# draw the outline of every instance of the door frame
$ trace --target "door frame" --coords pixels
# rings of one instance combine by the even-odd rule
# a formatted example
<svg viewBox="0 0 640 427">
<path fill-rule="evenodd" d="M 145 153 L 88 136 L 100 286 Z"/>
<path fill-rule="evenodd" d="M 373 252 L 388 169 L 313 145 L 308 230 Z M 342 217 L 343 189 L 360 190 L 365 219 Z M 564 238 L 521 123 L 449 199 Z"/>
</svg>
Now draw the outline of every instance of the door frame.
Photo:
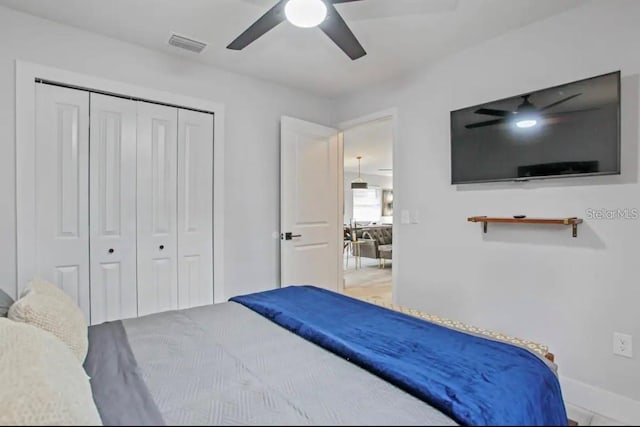
<svg viewBox="0 0 640 427">
<path fill-rule="evenodd" d="M 223 302 L 225 298 L 224 283 L 224 177 L 225 108 L 224 104 L 102 78 L 24 61 L 15 60 L 15 71 L 16 95 L 15 101 L 16 193 L 16 295 L 19 296 L 27 282 L 33 276 L 35 269 L 34 262 L 35 258 L 27 249 L 35 247 L 35 163 L 35 136 L 36 80 L 42 80 L 74 88 L 97 91 L 122 96 L 135 98 L 208 112 L 214 114 L 213 169 L 213 265 L 214 303 Z"/>
<path fill-rule="evenodd" d="M 344 218 L 344 132 L 354 127 L 381 119 L 391 118 L 392 126 L 392 156 L 394 209 L 392 230 L 393 236 L 392 267 L 392 300 L 395 305 L 397 302 L 397 292 L 398 262 L 399 258 L 398 253 L 398 237 L 399 216 L 397 206 L 397 176 L 396 172 L 397 160 L 397 149 L 399 136 L 398 125 L 398 107 L 393 107 L 341 122 L 336 126 L 340 130 L 339 143 L 339 154 L 342 160 L 339 169 L 339 179 L 341 184 L 339 187 L 339 210 L 340 218 Z M 344 263 L 343 256 L 340 256 L 339 279 L 339 288 L 341 292 L 344 290 Z"/>
</svg>

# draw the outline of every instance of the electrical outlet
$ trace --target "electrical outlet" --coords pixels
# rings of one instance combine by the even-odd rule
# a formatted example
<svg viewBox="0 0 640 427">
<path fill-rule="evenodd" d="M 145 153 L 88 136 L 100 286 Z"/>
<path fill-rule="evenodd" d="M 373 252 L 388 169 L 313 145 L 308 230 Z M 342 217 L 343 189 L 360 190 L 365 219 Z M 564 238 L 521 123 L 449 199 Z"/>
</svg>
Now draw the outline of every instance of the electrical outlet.
<svg viewBox="0 0 640 427">
<path fill-rule="evenodd" d="M 632 352 L 632 337 L 631 335 L 615 332 L 613 336 L 613 354 L 621 356 L 631 358 L 633 357 Z"/>
</svg>

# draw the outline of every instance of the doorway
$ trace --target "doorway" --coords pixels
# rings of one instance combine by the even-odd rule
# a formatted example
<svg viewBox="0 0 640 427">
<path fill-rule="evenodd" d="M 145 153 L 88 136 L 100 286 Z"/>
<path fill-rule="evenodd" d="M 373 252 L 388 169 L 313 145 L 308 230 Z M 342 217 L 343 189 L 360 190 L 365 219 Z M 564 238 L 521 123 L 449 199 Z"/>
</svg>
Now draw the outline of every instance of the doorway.
<svg viewBox="0 0 640 427">
<path fill-rule="evenodd" d="M 357 120 L 342 125 L 343 135 L 343 229 L 344 238 L 342 247 L 343 269 L 343 294 L 379 304 L 391 304 L 393 300 L 393 273 L 394 261 L 393 233 L 394 199 L 393 188 L 394 114 L 382 114 Z"/>
</svg>

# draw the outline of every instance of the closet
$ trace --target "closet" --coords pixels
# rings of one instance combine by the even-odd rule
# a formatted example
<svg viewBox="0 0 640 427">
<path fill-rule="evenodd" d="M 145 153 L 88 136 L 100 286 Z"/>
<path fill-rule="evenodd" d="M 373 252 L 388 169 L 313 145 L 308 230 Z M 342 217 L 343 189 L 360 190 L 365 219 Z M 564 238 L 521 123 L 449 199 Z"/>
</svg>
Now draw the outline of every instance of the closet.
<svg viewBox="0 0 640 427">
<path fill-rule="evenodd" d="M 35 246 L 33 250 L 36 274 L 55 283 L 76 300 L 92 324 L 169 310 L 213 303 L 213 253 L 212 249 L 213 193 L 213 114 L 48 84 L 38 83 L 36 88 L 35 171 Z"/>
</svg>

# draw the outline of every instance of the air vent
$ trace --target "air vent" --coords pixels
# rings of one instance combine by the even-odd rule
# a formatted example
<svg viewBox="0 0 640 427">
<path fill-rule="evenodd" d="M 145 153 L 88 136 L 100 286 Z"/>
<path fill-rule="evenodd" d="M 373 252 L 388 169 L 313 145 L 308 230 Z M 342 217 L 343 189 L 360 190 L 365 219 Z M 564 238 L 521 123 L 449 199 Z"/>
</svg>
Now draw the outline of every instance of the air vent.
<svg viewBox="0 0 640 427">
<path fill-rule="evenodd" d="M 198 53 L 202 52 L 207 45 L 206 43 L 195 40 L 176 34 L 172 34 L 168 42 L 170 45 L 193 52 Z"/>
</svg>

